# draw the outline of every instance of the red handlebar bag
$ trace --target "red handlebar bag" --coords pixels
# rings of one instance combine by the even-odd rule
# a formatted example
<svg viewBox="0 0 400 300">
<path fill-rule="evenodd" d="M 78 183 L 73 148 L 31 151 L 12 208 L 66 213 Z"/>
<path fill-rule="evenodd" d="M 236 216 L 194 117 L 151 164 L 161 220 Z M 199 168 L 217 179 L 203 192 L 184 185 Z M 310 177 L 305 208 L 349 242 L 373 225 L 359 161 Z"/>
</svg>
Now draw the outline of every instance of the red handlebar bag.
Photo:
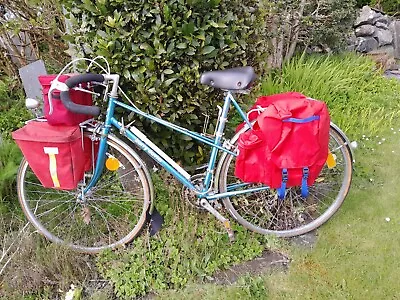
<svg viewBox="0 0 400 300">
<path fill-rule="evenodd" d="M 287 94 L 282 94 L 266 106 L 263 111 L 258 117 L 252 129 L 244 133 L 239 137 L 238 144 L 239 153 L 236 162 L 235 175 L 245 182 L 254 182 L 263 183 L 272 188 L 281 189 L 280 197 L 284 197 L 286 187 L 301 186 L 303 197 L 308 195 L 307 187 L 314 183 L 322 169 L 328 156 L 328 151 L 330 120 L 326 103 L 305 97 L 291 97 Z"/>
<path fill-rule="evenodd" d="M 18 145 L 32 170 L 40 181 L 43 187 L 67 190 L 75 190 L 79 182 L 83 179 L 85 170 L 90 169 L 91 154 L 90 141 L 88 138 L 82 139 L 82 135 L 79 126 L 52 126 L 45 122 L 31 121 L 22 128 L 12 133 L 12 136 Z"/>
<path fill-rule="evenodd" d="M 52 81 L 56 78 L 57 75 L 44 75 L 38 77 L 39 81 L 42 86 L 42 90 L 44 102 L 44 113 L 47 120 L 50 125 L 77 125 L 82 122 L 92 117 L 88 115 L 74 113 L 67 110 L 64 106 L 60 98 L 60 90 L 53 90 L 52 93 L 51 100 L 53 108 L 52 113 L 50 110 L 49 96 L 49 92 L 51 85 Z M 71 99 L 74 103 L 89 106 L 93 105 L 92 94 L 81 91 L 71 89 L 69 92 Z M 64 82 L 72 76 L 68 75 L 62 75 L 57 79 L 61 82 Z M 81 84 L 80 87 L 85 89 L 89 89 L 87 84 Z"/>
</svg>

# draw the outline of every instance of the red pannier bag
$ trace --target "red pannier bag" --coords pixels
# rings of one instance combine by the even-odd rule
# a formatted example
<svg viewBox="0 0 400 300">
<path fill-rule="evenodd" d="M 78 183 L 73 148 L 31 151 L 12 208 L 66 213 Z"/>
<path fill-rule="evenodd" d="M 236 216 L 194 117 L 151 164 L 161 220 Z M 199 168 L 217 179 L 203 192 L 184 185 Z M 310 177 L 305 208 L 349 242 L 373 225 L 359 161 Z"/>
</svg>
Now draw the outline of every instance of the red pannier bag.
<svg viewBox="0 0 400 300">
<path fill-rule="evenodd" d="M 79 126 L 52 126 L 45 122 L 32 121 L 20 129 L 13 132 L 12 136 L 21 150 L 29 165 L 43 186 L 47 188 L 53 188 L 65 190 L 71 190 L 76 189 L 79 182 L 83 179 L 85 171 L 91 168 L 91 142 L 89 138 L 82 139 L 81 131 Z"/>
<path fill-rule="evenodd" d="M 245 182 L 263 183 L 272 188 L 277 188 L 280 199 L 284 197 L 286 187 L 301 186 L 304 198 L 308 195 L 308 187 L 314 183 L 321 171 L 328 156 L 328 151 L 330 120 L 326 103 L 305 97 L 307 96 L 297 93 L 285 93 L 276 95 L 259 98 L 254 107 L 263 106 L 262 111 L 258 116 L 252 129 L 240 135 L 238 142 L 239 153 L 236 160 L 235 175 Z"/>
<path fill-rule="evenodd" d="M 77 114 L 70 111 L 66 109 L 60 99 L 60 90 L 53 90 L 51 97 L 51 107 L 49 101 L 49 92 L 52 82 L 58 75 L 43 75 L 38 77 L 39 81 L 42 86 L 42 91 L 44 102 L 44 113 L 45 117 L 50 125 L 77 125 L 91 118 L 91 116 L 82 114 Z M 93 105 L 92 94 L 72 89 L 69 91 L 71 99 L 74 103 L 89 106 Z M 74 75 L 60 75 L 57 81 L 64 82 L 68 79 Z M 87 84 L 82 84 L 81 87 L 85 89 L 89 89 Z M 53 110 L 50 112 L 52 106 Z"/>
</svg>

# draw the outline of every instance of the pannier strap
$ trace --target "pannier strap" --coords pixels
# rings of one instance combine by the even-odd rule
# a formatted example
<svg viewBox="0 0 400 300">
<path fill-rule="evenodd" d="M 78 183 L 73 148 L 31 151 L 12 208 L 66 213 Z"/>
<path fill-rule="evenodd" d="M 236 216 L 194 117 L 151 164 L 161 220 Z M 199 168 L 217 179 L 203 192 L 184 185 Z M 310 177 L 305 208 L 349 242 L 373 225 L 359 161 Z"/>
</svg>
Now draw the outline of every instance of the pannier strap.
<svg viewBox="0 0 400 300">
<path fill-rule="evenodd" d="M 303 198 L 305 198 L 309 196 L 308 182 L 309 172 L 309 168 L 304 166 L 303 171 L 302 181 L 301 188 L 301 194 Z M 282 200 L 285 198 L 287 184 L 288 178 L 288 170 L 283 168 L 282 173 L 282 182 L 281 187 L 277 189 L 278 198 Z"/>
<path fill-rule="evenodd" d="M 308 167 L 304 167 L 303 169 L 303 173 L 301 189 L 301 194 L 303 198 L 309 197 L 308 196 L 309 194 L 308 185 L 309 169 Z"/>
<path fill-rule="evenodd" d="M 320 118 L 320 116 L 313 116 L 306 118 L 302 119 L 296 118 L 290 118 L 282 120 L 284 122 L 301 123 L 306 123 L 311 122 L 317 120 L 321 119 Z"/>
<path fill-rule="evenodd" d="M 287 169 L 283 169 L 282 172 L 282 183 L 281 187 L 277 189 L 278 198 L 282 200 L 285 198 L 285 195 L 287 183 L 288 177 L 288 173 Z"/>
</svg>

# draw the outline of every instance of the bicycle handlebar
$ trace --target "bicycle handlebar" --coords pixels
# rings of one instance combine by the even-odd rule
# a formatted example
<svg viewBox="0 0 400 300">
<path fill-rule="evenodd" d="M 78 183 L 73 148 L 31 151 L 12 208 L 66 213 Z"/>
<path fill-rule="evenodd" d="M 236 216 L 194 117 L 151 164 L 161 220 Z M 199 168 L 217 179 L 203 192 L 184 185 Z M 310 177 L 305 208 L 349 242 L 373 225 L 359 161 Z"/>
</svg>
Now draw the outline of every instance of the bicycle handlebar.
<svg viewBox="0 0 400 300">
<path fill-rule="evenodd" d="M 70 98 L 69 90 L 60 92 L 60 98 L 63 104 L 69 111 L 80 114 L 84 114 L 91 115 L 97 117 L 100 113 L 100 108 L 96 106 L 87 106 L 74 103 Z M 93 81 L 98 82 L 104 82 L 105 79 L 103 75 L 97 74 L 80 74 L 82 75 L 77 75 L 70 78 L 66 80 L 65 84 L 71 89 L 75 87 L 80 83 L 85 83 Z"/>
</svg>

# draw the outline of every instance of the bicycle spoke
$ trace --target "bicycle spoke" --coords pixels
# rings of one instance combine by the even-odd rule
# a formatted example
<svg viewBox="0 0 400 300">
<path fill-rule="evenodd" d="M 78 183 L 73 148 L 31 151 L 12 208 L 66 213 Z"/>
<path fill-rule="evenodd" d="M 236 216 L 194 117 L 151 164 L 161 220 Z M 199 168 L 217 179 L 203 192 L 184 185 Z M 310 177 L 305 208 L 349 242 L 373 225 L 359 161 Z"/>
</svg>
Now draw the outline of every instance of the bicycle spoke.
<svg viewBox="0 0 400 300">
<path fill-rule="evenodd" d="M 139 162 L 122 147 L 120 142 L 108 141 L 108 154 L 118 159 L 122 167 L 116 171 L 110 171 L 105 168 L 97 184 L 87 192 L 81 200 L 79 196 L 91 180 L 80 182 L 79 188 L 69 191 L 43 187 L 39 181 L 26 163 L 23 168 L 18 181 L 21 205 L 32 211 L 31 215 L 27 215 L 32 224 L 49 239 L 57 242 L 61 241 L 67 245 L 86 252 L 94 253 L 106 248 L 117 245 L 124 244 L 138 234 L 145 222 L 150 201 L 150 190 L 146 176 L 141 163 Z M 85 178 L 92 178 L 89 171 Z"/>
<path fill-rule="evenodd" d="M 238 196 L 232 196 L 223 199 L 225 205 L 230 213 L 242 224 L 249 229 L 262 233 L 277 233 L 278 235 L 291 236 L 309 231 L 318 226 L 328 219 L 338 208 L 344 199 L 349 187 L 349 183 L 348 176 L 351 175 L 351 162 L 349 153 L 345 144 L 334 130 L 331 130 L 329 146 L 330 152 L 335 155 L 335 167 L 330 169 L 325 165 L 315 183 L 309 187 L 309 196 L 304 199 L 301 195 L 301 191 L 300 187 L 291 187 L 286 190 L 286 197 L 282 200 L 278 199 L 275 190 L 270 190 L 260 191 Z M 235 162 L 235 158 L 227 154 L 224 162 L 222 166 L 224 172 L 220 176 L 220 189 L 221 193 L 225 192 L 231 185 L 244 185 L 243 187 L 235 191 L 250 189 L 260 186 L 256 184 L 244 184 L 234 175 Z"/>
</svg>

